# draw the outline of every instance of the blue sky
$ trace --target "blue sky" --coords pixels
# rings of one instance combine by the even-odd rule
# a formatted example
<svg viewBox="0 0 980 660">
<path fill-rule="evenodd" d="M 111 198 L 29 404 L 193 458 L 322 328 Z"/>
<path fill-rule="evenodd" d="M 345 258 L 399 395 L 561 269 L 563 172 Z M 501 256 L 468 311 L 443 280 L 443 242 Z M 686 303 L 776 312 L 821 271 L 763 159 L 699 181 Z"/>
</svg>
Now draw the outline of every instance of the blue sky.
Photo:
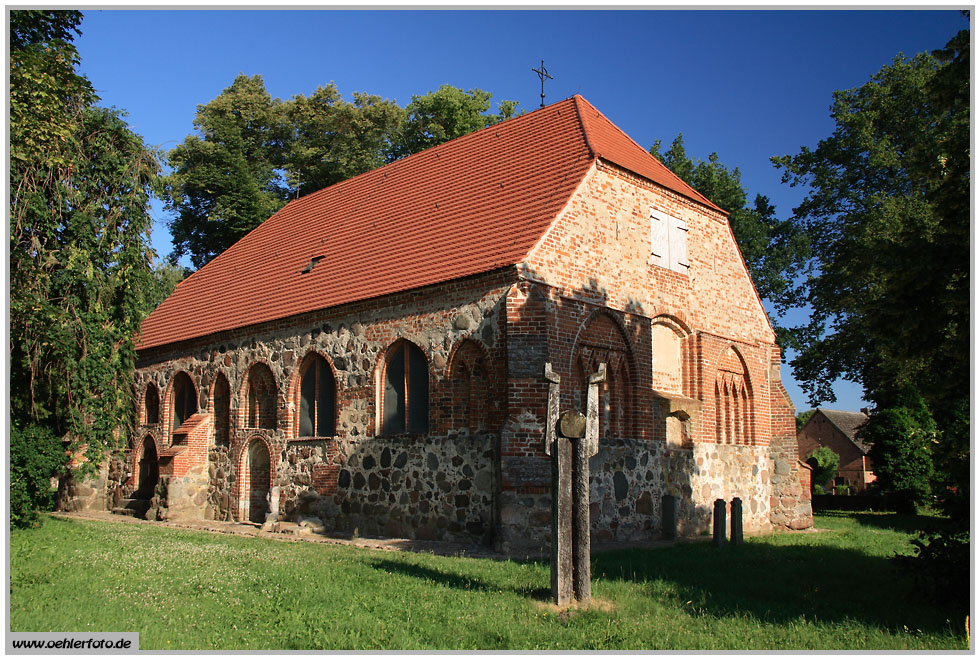
<svg viewBox="0 0 980 660">
<path fill-rule="evenodd" d="M 105 104 L 126 110 L 131 127 L 151 145 L 169 150 L 191 133 L 196 106 L 216 97 L 238 74 L 261 75 L 271 96 L 287 99 L 333 81 L 347 100 L 356 90 L 395 100 L 401 105 L 444 84 L 491 92 L 495 100 L 512 99 L 529 112 L 540 105 L 540 81 L 533 71 L 542 60 L 554 79 L 546 83 L 547 103 L 580 93 L 644 148 L 660 138 L 667 145 L 681 132 L 689 155 L 705 159 L 714 151 L 727 167 L 739 167 L 748 195 L 767 194 L 782 218 L 789 215 L 806 191 L 784 185 L 768 159 L 812 147 L 834 130 L 828 111 L 834 90 L 858 87 L 901 52 L 910 55 L 939 48 L 969 22 L 956 10 L 554 10 L 168 10 L 101 10 L 86 11 L 77 43 L 81 58 L 81 72 L 90 78 Z M 863 405 L 860 386 L 842 381 L 834 387 L 839 401 L 826 407 L 855 411 Z M 171 251 L 166 212 L 156 205 L 153 243 L 161 257 Z M 781 375 L 799 411 L 810 407 L 786 364 Z"/>
</svg>

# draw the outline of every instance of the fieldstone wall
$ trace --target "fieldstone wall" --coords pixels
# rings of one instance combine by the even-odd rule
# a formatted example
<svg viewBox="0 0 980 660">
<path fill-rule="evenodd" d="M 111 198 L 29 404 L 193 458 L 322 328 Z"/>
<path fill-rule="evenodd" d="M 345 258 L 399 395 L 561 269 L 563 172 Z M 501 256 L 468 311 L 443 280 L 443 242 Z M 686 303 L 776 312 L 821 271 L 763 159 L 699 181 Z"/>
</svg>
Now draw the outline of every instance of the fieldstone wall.
<svg viewBox="0 0 980 660">
<path fill-rule="evenodd" d="M 678 497 L 678 533 L 687 537 L 710 533 L 714 500 L 720 498 L 730 504 L 732 498 L 739 497 L 743 502 L 743 528 L 746 533 L 766 533 L 770 531 L 770 461 L 768 447 L 706 444 L 685 448 L 668 448 L 665 442 L 628 439 L 602 439 L 598 454 L 590 460 L 590 515 L 593 542 L 630 542 L 656 540 L 663 535 L 661 503 L 664 494 Z M 503 492 L 501 506 L 502 550 L 513 552 L 547 549 L 550 540 L 551 493 Z M 540 462 L 538 473 L 543 473 L 548 464 L 545 459 L 528 459 Z"/>
<path fill-rule="evenodd" d="M 327 533 L 356 533 L 362 536 L 381 536 L 436 540 L 465 540 L 488 543 L 492 541 L 495 485 L 493 466 L 498 438 L 493 434 L 451 434 L 442 437 L 408 436 L 380 439 L 305 441 L 290 442 L 276 478 L 281 494 L 281 510 L 285 517 Z"/>
<path fill-rule="evenodd" d="M 232 489 L 237 477 L 237 470 L 232 460 L 229 446 L 216 445 L 209 448 L 208 469 L 208 487 L 204 518 L 222 521 L 230 521 L 234 519 L 234 506 L 232 498 Z"/>
</svg>

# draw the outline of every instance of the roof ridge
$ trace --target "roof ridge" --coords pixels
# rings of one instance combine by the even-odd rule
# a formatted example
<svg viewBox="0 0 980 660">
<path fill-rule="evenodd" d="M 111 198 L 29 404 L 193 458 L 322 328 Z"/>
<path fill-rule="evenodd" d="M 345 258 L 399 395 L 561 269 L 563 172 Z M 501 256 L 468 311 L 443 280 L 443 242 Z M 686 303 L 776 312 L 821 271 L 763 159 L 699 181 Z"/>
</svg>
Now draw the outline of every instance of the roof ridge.
<svg viewBox="0 0 980 660">
<path fill-rule="evenodd" d="M 592 159 L 596 158 L 598 153 L 594 147 L 590 138 L 588 129 L 585 122 L 582 110 L 581 103 L 583 102 L 590 106 L 592 105 L 580 95 L 575 93 L 572 98 L 584 139 Z"/>
<path fill-rule="evenodd" d="M 573 98 L 578 102 L 584 103 L 587 108 L 595 112 L 597 116 L 606 122 L 630 143 L 643 153 L 645 157 L 655 162 L 668 176 L 675 185 L 668 185 L 664 182 L 656 182 L 667 188 L 673 190 L 698 203 L 705 205 L 730 216 L 729 212 L 715 204 L 692 186 L 682 179 L 661 161 L 652 155 L 649 151 L 634 140 L 631 136 L 586 99 L 577 93 Z M 597 157 L 614 162 L 645 178 L 649 177 L 620 162 L 610 154 L 604 154 L 600 151 L 592 150 Z M 588 127 L 583 126 L 587 141 L 591 146 L 592 142 L 589 136 L 590 131 Z M 578 108 L 580 117 L 586 125 L 582 108 Z M 683 191 L 688 189 L 693 195 Z"/>
</svg>

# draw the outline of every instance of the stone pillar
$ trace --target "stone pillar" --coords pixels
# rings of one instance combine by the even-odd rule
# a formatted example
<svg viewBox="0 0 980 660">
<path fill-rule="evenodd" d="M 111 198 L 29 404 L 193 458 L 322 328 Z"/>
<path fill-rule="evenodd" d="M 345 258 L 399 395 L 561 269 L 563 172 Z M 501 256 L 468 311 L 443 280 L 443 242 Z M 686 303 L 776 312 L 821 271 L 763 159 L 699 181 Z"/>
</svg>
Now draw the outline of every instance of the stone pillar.
<svg viewBox="0 0 980 660">
<path fill-rule="evenodd" d="M 716 547 L 723 547 L 726 540 L 726 502 L 722 499 L 716 499 L 714 505 L 713 528 L 713 542 Z"/>
<path fill-rule="evenodd" d="M 736 496 L 731 503 L 731 527 L 730 540 L 733 545 L 738 545 L 742 544 L 743 540 L 742 511 L 742 500 Z"/>
<path fill-rule="evenodd" d="M 675 496 L 668 494 L 664 494 L 662 498 L 662 510 L 661 514 L 662 526 L 662 537 L 666 540 L 674 540 L 677 536 L 677 516 L 678 502 Z"/>
</svg>

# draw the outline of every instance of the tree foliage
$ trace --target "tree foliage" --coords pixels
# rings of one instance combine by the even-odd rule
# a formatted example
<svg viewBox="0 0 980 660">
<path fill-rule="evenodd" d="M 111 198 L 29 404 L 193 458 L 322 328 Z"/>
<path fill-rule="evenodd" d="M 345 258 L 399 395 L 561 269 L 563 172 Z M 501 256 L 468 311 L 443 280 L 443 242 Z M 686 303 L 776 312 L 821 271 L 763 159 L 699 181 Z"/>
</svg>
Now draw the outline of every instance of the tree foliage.
<svg viewBox="0 0 980 660">
<path fill-rule="evenodd" d="M 498 114 L 489 114 L 491 94 L 474 88 L 468 92 L 447 85 L 422 96 L 415 96 L 406 109 L 370 93 L 354 93 L 352 102 L 345 101 L 333 83 L 318 88 L 309 96 L 300 94 L 285 102 L 270 96 L 261 77 L 241 75 L 214 100 L 199 106 L 194 125 L 196 131 L 168 154 L 173 173 L 165 178 L 164 196 L 168 209 L 175 214 L 170 226 L 174 239 L 174 257 L 189 255 L 194 266 L 200 268 L 282 207 L 289 199 L 305 195 L 413 153 L 513 116 L 517 103 L 509 101 L 500 102 Z"/>
<path fill-rule="evenodd" d="M 840 458 L 838 454 L 828 447 L 824 446 L 819 446 L 808 455 L 808 462 L 815 466 L 814 467 L 811 480 L 813 485 L 818 485 L 824 487 L 836 477 L 839 466 Z"/>
<path fill-rule="evenodd" d="M 511 101 L 502 101 L 498 107 L 498 114 L 486 114 L 490 109 L 491 94 L 478 89 L 472 89 L 468 92 L 449 85 L 444 85 L 437 90 L 421 96 L 413 96 L 412 101 L 405 109 L 405 119 L 399 138 L 394 146 L 394 156 L 401 157 L 415 153 L 469 133 L 495 124 L 514 115 L 518 103 Z"/>
<path fill-rule="evenodd" d="M 133 420 L 131 373 L 150 269 L 148 200 L 159 169 L 157 158 L 127 126 L 120 112 L 95 106 L 97 99 L 88 80 L 74 72 L 79 58 L 69 38 L 78 31 L 81 14 L 75 11 L 11 11 L 10 98 L 10 419 L 25 439 L 67 438 L 71 450 L 81 450 L 96 463 L 106 450 L 114 448 Z M 12 465 L 12 483 L 34 469 L 28 465 Z"/>
<path fill-rule="evenodd" d="M 759 295 L 770 302 L 780 314 L 801 303 L 800 292 L 793 280 L 809 256 L 809 239 L 791 220 L 779 220 L 767 196 L 757 194 L 752 203 L 748 204 L 748 192 L 742 187 L 739 168 L 729 169 L 721 163 L 717 154 L 712 152 L 707 161 L 688 157 L 683 142 L 683 136 L 679 134 L 666 152 L 661 155 L 662 142 L 657 140 L 649 151 L 683 180 L 714 203 L 729 212 L 729 220 L 731 228 Z M 793 345 L 792 333 L 773 319 L 779 343 L 785 347 Z"/>
<path fill-rule="evenodd" d="M 176 214 L 170 225 L 176 258 L 189 253 L 194 267 L 199 267 L 231 245 L 284 205 L 290 193 L 279 171 L 284 162 L 284 148 L 288 135 L 281 102 L 269 95 L 260 76 L 248 77 L 241 73 L 216 99 L 198 107 L 194 125 L 199 134 L 193 134 L 169 153 L 168 160 L 174 171 L 164 179 L 164 197 L 168 209 Z"/>
<path fill-rule="evenodd" d="M 927 503 L 931 491 L 930 480 L 933 475 L 932 450 L 937 440 L 936 424 L 918 393 L 910 389 L 891 401 L 890 405 L 873 410 L 867 422 L 858 430 L 859 438 L 872 446 L 870 454 L 876 476 L 876 483 L 888 494 L 899 511 L 913 514 L 915 507 Z"/>
<path fill-rule="evenodd" d="M 831 384 L 840 377 L 864 384 L 866 398 L 877 402 L 910 385 L 920 390 L 930 410 L 944 407 L 969 393 L 969 272 L 969 32 L 964 30 L 936 55 L 921 54 L 909 59 L 900 55 L 860 88 L 835 92 L 831 113 L 837 129 L 814 149 L 804 148 L 800 154 L 773 159 L 791 185 L 809 185 L 809 194 L 795 211 L 795 223 L 812 238 L 812 254 L 803 288 L 813 310 L 809 324 L 802 330 L 799 356 L 792 363 L 795 375 L 811 393 L 811 401 L 834 401 Z"/>
</svg>

